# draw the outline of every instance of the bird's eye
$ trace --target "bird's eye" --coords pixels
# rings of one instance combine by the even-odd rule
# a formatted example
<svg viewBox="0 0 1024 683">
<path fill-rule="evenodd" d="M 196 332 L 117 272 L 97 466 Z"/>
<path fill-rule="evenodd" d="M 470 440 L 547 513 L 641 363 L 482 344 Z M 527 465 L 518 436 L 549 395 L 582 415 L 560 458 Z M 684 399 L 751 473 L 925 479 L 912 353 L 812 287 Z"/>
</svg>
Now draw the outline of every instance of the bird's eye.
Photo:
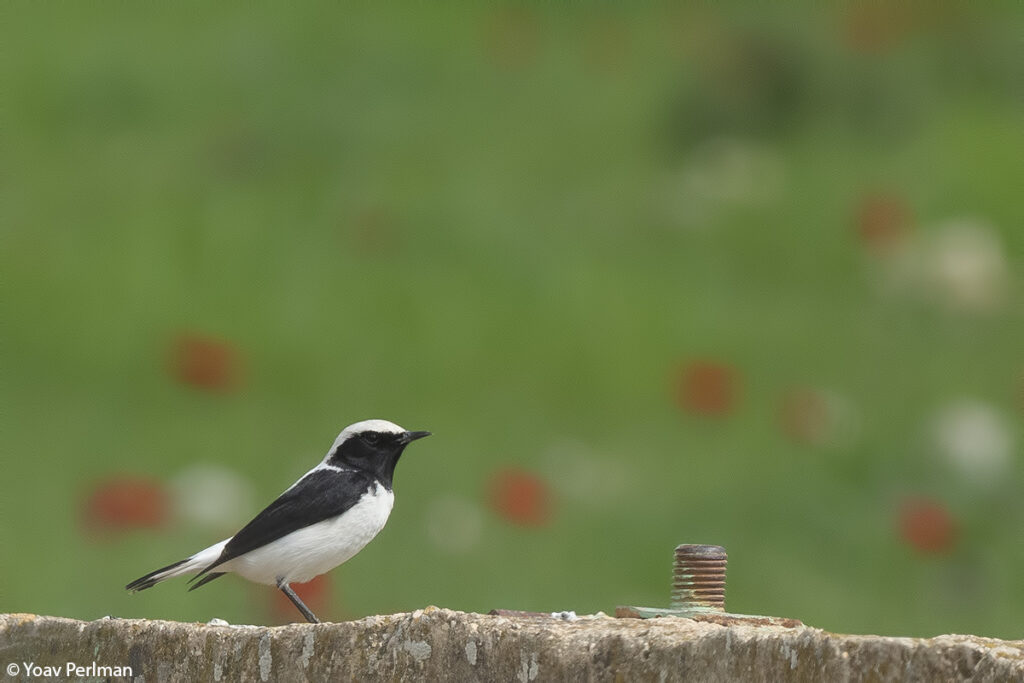
<svg viewBox="0 0 1024 683">
<path fill-rule="evenodd" d="M 362 439 L 370 445 L 375 445 L 379 443 L 381 436 L 378 432 L 367 432 L 362 435 Z"/>
</svg>

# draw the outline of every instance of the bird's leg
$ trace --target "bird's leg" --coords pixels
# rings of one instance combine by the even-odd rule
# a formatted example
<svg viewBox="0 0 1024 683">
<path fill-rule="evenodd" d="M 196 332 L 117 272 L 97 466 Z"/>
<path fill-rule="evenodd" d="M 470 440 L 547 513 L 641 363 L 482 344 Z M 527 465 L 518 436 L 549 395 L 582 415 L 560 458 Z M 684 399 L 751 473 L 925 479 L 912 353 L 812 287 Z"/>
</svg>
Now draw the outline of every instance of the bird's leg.
<svg viewBox="0 0 1024 683">
<path fill-rule="evenodd" d="M 302 601 L 286 582 L 279 580 L 277 586 L 283 592 L 302 614 L 309 623 L 320 623 L 320 621 L 315 615 Z"/>
</svg>

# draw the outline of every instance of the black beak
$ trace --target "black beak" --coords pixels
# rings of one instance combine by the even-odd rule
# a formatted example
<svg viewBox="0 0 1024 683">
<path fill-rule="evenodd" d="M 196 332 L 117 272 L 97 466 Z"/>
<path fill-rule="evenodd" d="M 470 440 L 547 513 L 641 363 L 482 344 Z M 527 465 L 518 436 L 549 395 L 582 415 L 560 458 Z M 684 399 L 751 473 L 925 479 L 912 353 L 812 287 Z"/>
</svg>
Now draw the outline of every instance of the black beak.
<svg viewBox="0 0 1024 683">
<path fill-rule="evenodd" d="M 403 444 L 407 444 L 415 440 L 423 438 L 431 435 L 431 432 L 427 431 L 405 431 L 401 437 L 401 441 Z"/>
</svg>

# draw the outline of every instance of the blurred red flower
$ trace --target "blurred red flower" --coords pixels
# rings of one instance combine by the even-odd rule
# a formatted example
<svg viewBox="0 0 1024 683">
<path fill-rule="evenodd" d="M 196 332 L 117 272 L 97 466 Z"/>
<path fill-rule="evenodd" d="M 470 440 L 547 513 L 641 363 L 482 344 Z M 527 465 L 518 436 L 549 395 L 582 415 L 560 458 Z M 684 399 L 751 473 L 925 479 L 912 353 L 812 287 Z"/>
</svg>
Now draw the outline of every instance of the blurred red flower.
<svg viewBox="0 0 1024 683">
<path fill-rule="evenodd" d="M 948 554 L 955 546 L 957 532 L 955 522 L 944 504 L 929 498 L 909 498 L 901 504 L 898 517 L 899 531 L 902 539 L 920 553 L 933 555 Z"/>
<path fill-rule="evenodd" d="M 236 347 L 227 341 L 195 333 L 181 333 L 173 343 L 170 356 L 170 373 L 178 382 L 200 389 L 215 392 L 227 392 L 237 389 L 241 382 L 241 362 Z"/>
<path fill-rule="evenodd" d="M 322 574 L 305 583 L 293 583 L 289 585 L 298 596 L 323 622 L 330 618 L 330 608 L 332 590 L 329 574 Z M 275 588 L 272 592 L 271 612 L 274 618 L 282 623 L 305 622 L 304 618 L 295 606 L 284 593 Z"/>
<path fill-rule="evenodd" d="M 863 53 L 881 53 L 894 47 L 904 40 L 912 27 L 913 18 L 907 8 L 898 3 L 856 2 L 848 5 L 843 13 L 843 30 L 847 44 L 856 51 Z"/>
<path fill-rule="evenodd" d="M 676 400 L 681 409 L 692 414 L 718 416 L 729 414 L 733 411 L 738 400 L 739 388 L 738 374 L 733 367 L 716 361 L 708 360 L 698 360 L 684 364 L 677 374 L 676 383 Z"/>
<path fill-rule="evenodd" d="M 880 193 L 875 193 L 861 197 L 856 212 L 856 225 L 859 237 L 868 248 L 877 253 L 883 253 L 897 246 L 904 241 L 909 234 L 913 223 L 912 212 L 903 199 L 897 195 Z"/>
<path fill-rule="evenodd" d="M 145 528 L 158 528 L 164 526 L 169 517 L 169 497 L 161 483 L 150 479 L 123 475 L 108 479 L 97 484 L 88 495 L 81 510 L 81 517 L 87 529 L 94 532 L 117 532 Z"/>
<path fill-rule="evenodd" d="M 542 526 L 549 521 L 551 514 L 551 498 L 549 489 L 545 482 L 536 475 L 526 471 L 515 469 L 505 469 L 494 475 L 490 481 L 488 499 L 492 508 L 505 520 L 520 526 Z"/>
</svg>

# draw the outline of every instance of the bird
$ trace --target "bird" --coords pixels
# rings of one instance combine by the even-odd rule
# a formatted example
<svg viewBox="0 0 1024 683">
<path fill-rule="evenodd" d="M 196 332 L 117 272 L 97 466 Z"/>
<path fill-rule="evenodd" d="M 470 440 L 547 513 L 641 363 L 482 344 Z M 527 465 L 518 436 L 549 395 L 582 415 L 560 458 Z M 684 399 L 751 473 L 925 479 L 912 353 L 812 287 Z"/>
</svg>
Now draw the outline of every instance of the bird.
<svg viewBox="0 0 1024 683">
<path fill-rule="evenodd" d="M 173 577 L 192 574 L 190 592 L 228 573 L 234 573 L 253 582 L 276 586 L 311 624 L 320 621 L 290 587 L 290 583 L 303 583 L 344 563 L 364 548 L 385 527 L 394 503 L 392 484 L 396 464 L 407 446 L 414 441 L 432 434 L 426 431 L 408 431 L 387 420 L 373 419 L 355 422 L 342 430 L 321 462 L 307 472 L 235 534 L 184 559 L 151 572 L 126 585 L 129 592 L 145 590 Z"/>
</svg>

